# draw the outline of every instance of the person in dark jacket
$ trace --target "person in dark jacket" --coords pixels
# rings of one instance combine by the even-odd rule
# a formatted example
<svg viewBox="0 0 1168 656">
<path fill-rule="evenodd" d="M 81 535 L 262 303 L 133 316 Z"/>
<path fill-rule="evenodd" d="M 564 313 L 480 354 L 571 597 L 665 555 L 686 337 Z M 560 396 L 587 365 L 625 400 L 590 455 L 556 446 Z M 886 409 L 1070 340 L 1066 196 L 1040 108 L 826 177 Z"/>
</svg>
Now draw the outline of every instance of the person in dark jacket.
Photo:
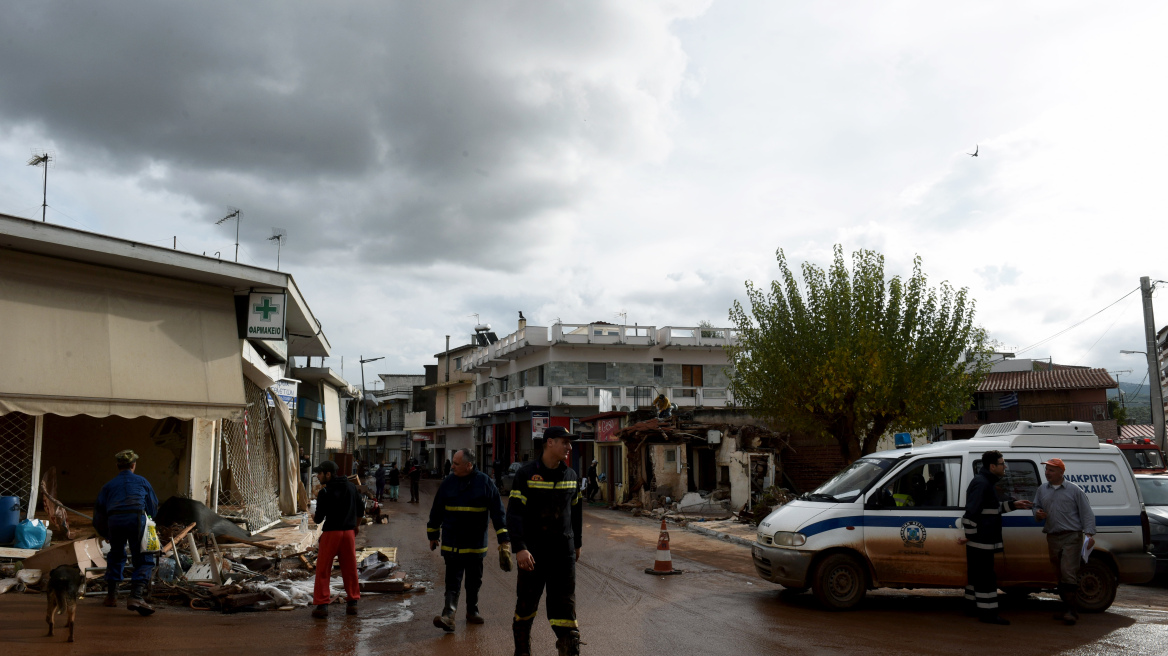
<svg viewBox="0 0 1168 656">
<path fill-rule="evenodd" d="M 145 590 L 150 580 L 154 564 L 153 554 L 141 552 L 141 541 L 147 517 L 153 517 L 157 511 L 158 499 L 149 481 L 135 472 L 138 456 L 133 450 L 124 450 L 114 455 L 119 472 L 114 478 L 103 486 L 96 501 L 93 523 L 98 532 L 111 544 L 105 577 L 107 584 L 107 596 L 103 605 L 116 608 L 118 586 L 122 580 L 125 561 L 125 549 L 129 547 L 133 567 L 131 597 L 127 604 L 128 610 L 136 610 L 142 616 L 153 614 L 154 608 L 145 601 Z"/>
<path fill-rule="evenodd" d="M 578 474 L 564 463 L 571 452 L 571 434 L 563 427 L 549 427 L 544 434 L 544 445 L 539 458 L 522 466 L 515 475 L 507 512 L 507 526 L 518 566 L 517 597 L 513 626 L 516 656 L 530 655 L 530 634 L 540 598 L 547 587 L 546 608 L 550 624 L 556 636 L 559 655 L 575 656 L 579 654 L 580 638 L 575 608 L 575 567 L 582 545 L 582 507 Z"/>
<path fill-rule="evenodd" d="M 400 472 L 395 462 L 391 463 L 386 479 L 389 491 L 389 500 L 396 503 L 399 499 L 400 479 Z"/>
<path fill-rule="evenodd" d="M 593 459 L 587 470 L 587 492 L 586 497 L 589 502 L 593 501 L 596 494 L 599 490 L 599 484 L 597 470 L 597 460 Z"/>
<path fill-rule="evenodd" d="M 410 492 L 411 496 L 410 503 L 419 503 L 420 499 L 420 480 L 422 473 L 422 468 L 415 462 L 407 473 L 410 481 Z"/>
<path fill-rule="evenodd" d="M 965 597 L 982 622 L 993 624 L 1008 625 L 1009 621 L 1000 616 L 998 610 L 996 574 L 994 568 L 994 554 L 1004 551 L 1002 532 L 1002 514 L 1018 509 L 1030 509 L 1034 505 L 1029 500 L 1000 499 L 995 486 L 1005 473 L 1006 465 L 1002 454 L 996 449 L 983 453 L 981 471 L 972 479 L 967 489 L 965 512 L 960 520 L 966 534 L 957 541 L 966 546 L 967 566 L 967 582 Z"/>
<path fill-rule="evenodd" d="M 377 470 L 375 474 L 376 492 L 377 499 L 380 501 L 383 497 L 386 484 L 387 470 L 386 464 L 382 463 Z"/>
<path fill-rule="evenodd" d="M 299 451 L 299 472 L 301 481 L 307 491 L 311 491 L 310 482 L 311 470 L 312 468 L 311 461 L 305 453 L 304 448 L 300 446 Z"/>
<path fill-rule="evenodd" d="M 334 558 L 339 558 L 347 600 L 346 612 L 350 615 L 357 615 L 357 603 L 360 597 L 355 542 L 359 523 L 364 514 L 364 502 L 355 485 L 346 478 L 337 474 L 338 467 L 334 461 L 324 461 L 315 470 L 323 486 L 318 495 L 314 521 L 323 525 L 319 540 L 313 603 L 317 606 L 312 613 L 312 617 L 324 619 L 328 617 L 328 605 L 331 600 L 330 581 Z"/>
<path fill-rule="evenodd" d="M 475 470 L 472 452 L 468 449 L 461 449 L 454 454 L 451 475 L 444 479 L 435 496 L 427 526 L 427 534 L 431 550 L 440 546 L 446 568 L 445 585 L 445 604 L 441 614 L 434 618 L 434 625 L 449 632 L 455 629 L 455 613 L 465 573 L 466 605 L 466 623 L 481 625 L 484 621 L 478 610 L 478 600 L 482 579 L 485 555 L 488 549 L 487 523 L 488 515 L 496 534 L 500 552 L 500 564 L 504 571 L 510 571 L 510 542 L 504 520 L 504 511 L 498 490 L 488 475 Z"/>
<path fill-rule="evenodd" d="M 452 464 L 450 459 L 447 459 L 443 466 L 443 476 L 444 478 L 450 475 Z"/>
</svg>

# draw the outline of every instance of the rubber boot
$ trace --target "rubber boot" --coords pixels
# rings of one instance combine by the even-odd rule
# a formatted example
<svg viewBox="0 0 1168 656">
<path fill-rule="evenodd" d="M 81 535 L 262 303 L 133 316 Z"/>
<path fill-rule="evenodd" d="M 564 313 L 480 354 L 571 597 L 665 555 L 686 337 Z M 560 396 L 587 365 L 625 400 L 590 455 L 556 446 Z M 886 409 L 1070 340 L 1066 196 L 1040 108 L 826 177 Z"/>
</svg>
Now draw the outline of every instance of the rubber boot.
<svg viewBox="0 0 1168 656">
<path fill-rule="evenodd" d="M 578 629 L 568 629 L 564 630 L 557 630 L 556 633 L 558 637 L 556 644 L 558 656 L 579 656 L 580 652 L 580 635 Z"/>
<path fill-rule="evenodd" d="M 532 620 L 526 621 L 513 621 L 513 632 L 515 647 L 514 656 L 531 656 L 530 636 L 532 625 Z"/>
<path fill-rule="evenodd" d="M 466 617 L 466 623 L 479 625 L 484 624 L 485 620 L 480 614 L 478 608 L 478 590 L 473 591 L 467 590 Z"/>
<path fill-rule="evenodd" d="M 328 619 L 328 604 L 320 604 L 322 605 L 317 605 L 311 613 L 312 617 L 319 619 Z"/>
<path fill-rule="evenodd" d="M 445 604 L 442 613 L 434 618 L 433 622 L 435 626 L 449 632 L 455 631 L 455 613 L 459 595 L 457 592 L 447 592 Z"/>
<path fill-rule="evenodd" d="M 117 582 L 112 582 L 112 581 L 107 584 L 107 594 L 105 599 L 102 604 L 107 607 L 117 607 L 117 602 L 118 586 Z"/>
<path fill-rule="evenodd" d="M 1076 624 L 1079 617 L 1075 609 L 1075 605 L 1078 585 L 1067 585 L 1064 600 L 1066 604 L 1066 611 L 1061 620 L 1068 626 Z"/>
<path fill-rule="evenodd" d="M 347 600 L 346 607 L 346 614 L 352 616 L 358 615 L 358 608 L 357 610 L 358 600 Z"/>
<path fill-rule="evenodd" d="M 136 611 L 143 616 L 148 616 L 154 613 L 155 609 L 145 601 L 144 594 L 146 583 L 135 580 L 132 584 L 131 597 L 126 606 L 130 610 Z"/>
</svg>

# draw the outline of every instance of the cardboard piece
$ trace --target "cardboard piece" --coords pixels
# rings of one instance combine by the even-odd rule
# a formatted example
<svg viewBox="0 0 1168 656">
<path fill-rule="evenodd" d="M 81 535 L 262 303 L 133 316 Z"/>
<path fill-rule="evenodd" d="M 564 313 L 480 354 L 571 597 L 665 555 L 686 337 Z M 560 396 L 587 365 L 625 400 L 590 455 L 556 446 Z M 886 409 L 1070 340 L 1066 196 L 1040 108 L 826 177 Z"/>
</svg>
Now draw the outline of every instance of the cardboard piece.
<svg viewBox="0 0 1168 656">
<path fill-rule="evenodd" d="M 23 567 L 27 569 L 38 569 L 47 572 L 60 565 L 69 564 L 77 564 L 84 571 L 88 568 L 98 567 L 102 568 L 106 567 L 106 562 L 101 552 L 98 539 L 90 539 L 61 543 L 42 550 L 23 560 Z M 96 578 L 99 574 L 87 573 L 87 578 Z"/>
</svg>

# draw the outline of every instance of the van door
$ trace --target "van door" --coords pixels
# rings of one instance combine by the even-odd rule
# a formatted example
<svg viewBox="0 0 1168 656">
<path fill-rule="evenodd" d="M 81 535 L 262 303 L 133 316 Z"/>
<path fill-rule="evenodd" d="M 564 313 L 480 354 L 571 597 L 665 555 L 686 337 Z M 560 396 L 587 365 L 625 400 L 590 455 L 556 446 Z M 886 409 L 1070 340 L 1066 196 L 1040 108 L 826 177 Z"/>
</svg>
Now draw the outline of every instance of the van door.
<svg viewBox="0 0 1168 656">
<path fill-rule="evenodd" d="M 1053 584 L 1058 582 L 1054 578 L 1042 525 L 1034 520 L 1033 511 L 1019 509 L 1002 515 L 1004 552 L 1002 556 L 1003 562 L 998 569 L 1000 585 L 1039 584 Z M 999 497 L 1033 501 L 1038 487 L 1043 480 L 1040 470 L 1039 454 L 1009 453 L 1005 454 L 1006 471 L 995 487 Z M 974 474 L 980 472 L 982 465 L 980 459 L 973 461 Z"/>
<path fill-rule="evenodd" d="M 956 543 L 959 534 L 957 522 L 963 512 L 959 504 L 960 491 L 961 457 L 925 458 L 913 461 L 893 474 L 874 489 L 866 499 L 864 519 L 864 539 L 866 552 L 881 584 L 911 584 L 960 587 L 965 585 L 966 576 L 964 548 Z"/>
</svg>

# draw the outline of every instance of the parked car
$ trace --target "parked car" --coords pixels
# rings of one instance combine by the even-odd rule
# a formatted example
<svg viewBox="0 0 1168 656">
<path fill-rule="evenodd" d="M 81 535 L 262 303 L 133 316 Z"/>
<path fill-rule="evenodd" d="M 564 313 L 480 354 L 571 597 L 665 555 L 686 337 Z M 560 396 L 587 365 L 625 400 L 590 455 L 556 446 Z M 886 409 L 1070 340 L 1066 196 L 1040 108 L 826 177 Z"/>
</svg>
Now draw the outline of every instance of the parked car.
<svg viewBox="0 0 1168 656">
<path fill-rule="evenodd" d="M 1018 499 L 1032 499 L 1043 479 L 1041 462 L 1057 456 L 1067 463 L 1066 479 L 1080 485 L 1093 505 L 1099 529 L 1093 554 L 1080 570 L 1079 607 L 1096 613 L 1110 607 L 1120 583 L 1144 583 L 1155 577 L 1156 559 L 1144 547 L 1150 542 L 1150 517 L 1144 510 L 1131 467 L 1116 445 L 1101 444 L 1087 422 L 1016 422 L 984 425 L 973 438 L 877 453 L 861 458 L 810 495 L 784 505 L 761 522 L 752 552 L 755 569 L 762 578 L 799 591 L 811 588 L 822 604 L 838 611 L 856 606 L 870 588 L 960 588 L 966 584 L 966 548 L 957 543 L 968 484 L 980 469 L 982 453 L 995 448 L 1004 454 L 1007 468 L 999 489 Z M 1007 556 L 998 577 L 1000 588 L 1024 591 L 1055 589 L 1058 575 L 1050 563 L 1045 536 L 1030 510 L 1017 510 L 1003 515 L 1003 533 Z"/>
<path fill-rule="evenodd" d="M 505 496 L 508 495 L 512 488 L 515 475 L 524 463 L 516 462 L 510 465 L 507 471 L 502 478 L 502 485 L 500 489 L 500 493 Z"/>
<path fill-rule="evenodd" d="M 1135 474 L 1149 519 L 1152 550 L 1157 562 L 1157 575 L 1168 575 L 1168 475 L 1160 474 Z"/>
</svg>

